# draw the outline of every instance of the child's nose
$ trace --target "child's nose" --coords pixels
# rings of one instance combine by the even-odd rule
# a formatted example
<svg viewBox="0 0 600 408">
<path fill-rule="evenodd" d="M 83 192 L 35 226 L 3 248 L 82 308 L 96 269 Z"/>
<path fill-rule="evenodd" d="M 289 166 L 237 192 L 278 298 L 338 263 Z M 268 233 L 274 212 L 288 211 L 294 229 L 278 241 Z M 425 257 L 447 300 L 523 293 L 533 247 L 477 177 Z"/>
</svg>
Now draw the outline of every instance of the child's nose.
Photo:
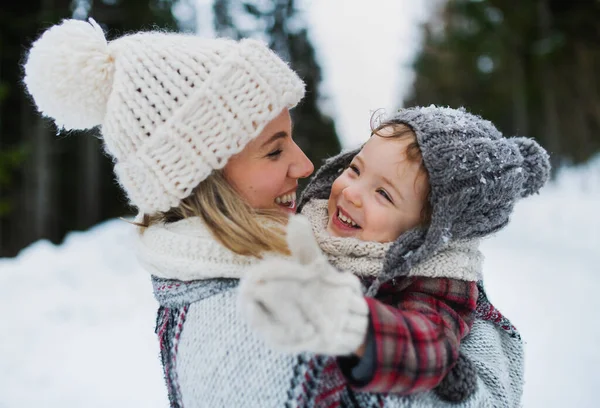
<svg viewBox="0 0 600 408">
<path fill-rule="evenodd" d="M 344 189 L 342 193 L 346 201 L 359 208 L 362 207 L 362 201 L 360 193 L 358 189 L 354 186 L 349 186 Z"/>
</svg>

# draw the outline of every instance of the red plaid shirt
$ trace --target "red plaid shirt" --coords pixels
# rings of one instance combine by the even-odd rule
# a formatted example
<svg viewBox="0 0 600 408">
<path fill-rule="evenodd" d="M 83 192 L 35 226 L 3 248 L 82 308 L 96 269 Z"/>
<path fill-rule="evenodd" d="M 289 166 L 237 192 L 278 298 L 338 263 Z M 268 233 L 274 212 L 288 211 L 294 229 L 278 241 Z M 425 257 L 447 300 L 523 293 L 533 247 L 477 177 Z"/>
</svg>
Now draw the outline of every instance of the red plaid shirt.
<svg viewBox="0 0 600 408">
<path fill-rule="evenodd" d="M 375 349 L 375 358 L 372 374 L 366 383 L 357 383 L 352 377 L 350 368 L 356 364 L 356 359 L 350 364 L 351 358 L 344 357 L 337 360 L 349 384 L 359 391 L 382 393 L 392 393 L 404 395 L 435 388 L 457 361 L 460 342 L 469 332 L 473 322 L 478 294 L 476 282 L 472 282 L 443 278 L 420 278 L 406 278 L 397 284 L 389 283 L 382 285 L 376 298 L 367 298 L 370 314 L 370 333 Z"/>
</svg>

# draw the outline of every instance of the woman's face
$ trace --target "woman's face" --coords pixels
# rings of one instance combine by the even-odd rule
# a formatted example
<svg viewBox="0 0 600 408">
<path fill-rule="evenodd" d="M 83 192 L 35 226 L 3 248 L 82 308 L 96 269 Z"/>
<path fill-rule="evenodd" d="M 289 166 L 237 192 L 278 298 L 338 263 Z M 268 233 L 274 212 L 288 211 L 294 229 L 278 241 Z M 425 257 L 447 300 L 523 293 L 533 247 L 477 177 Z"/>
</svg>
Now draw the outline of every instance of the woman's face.
<svg viewBox="0 0 600 408">
<path fill-rule="evenodd" d="M 275 208 L 294 213 L 296 209 L 296 192 L 298 185 L 298 179 L 307 177 L 315 170 L 312 163 L 292 139 L 292 124 L 289 111 L 285 109 L 266 126 L 259 136 L 247 144 L 241 152 L 229 159 L 224 169 L 224 174 L 226 178 L 238 192 L 254 209 L 270 209 Z"/>
</svg>

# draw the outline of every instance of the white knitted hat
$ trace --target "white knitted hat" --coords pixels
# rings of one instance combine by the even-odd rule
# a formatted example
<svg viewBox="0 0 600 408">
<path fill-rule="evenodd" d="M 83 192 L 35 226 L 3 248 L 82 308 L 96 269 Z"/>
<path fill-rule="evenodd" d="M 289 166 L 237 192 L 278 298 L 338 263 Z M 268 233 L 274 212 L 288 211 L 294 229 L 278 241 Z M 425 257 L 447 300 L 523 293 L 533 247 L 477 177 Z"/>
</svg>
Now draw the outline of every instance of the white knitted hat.
<svg viewBox="0 0 600 408">
<path fill-rule="evenodd" d="M 108 43 L 101 28 L 91 19 L 89 23 L 76 20 L 67 20 L 47 30 L 33 45 L 27 58 L 24 81 L 40 112 L 54 120 L 57 126 L 68 130 L 91 128 L 100 125 L 106 149 L 114 159 L 117 178 L 131 201 L 141 212 L 150 214 L 174 207 L 214 170 L 222 168 L 231 156 L 241 151 L 248 142 L 260 134 L 264 127 L 284 109 L 293 107 L 304 97 L 304 84 L 294 71 L 264 44 L 255 40 L 204 39 L 193 35 L 156 32 L 145 32 L 124 36 Z"/>
</svg>

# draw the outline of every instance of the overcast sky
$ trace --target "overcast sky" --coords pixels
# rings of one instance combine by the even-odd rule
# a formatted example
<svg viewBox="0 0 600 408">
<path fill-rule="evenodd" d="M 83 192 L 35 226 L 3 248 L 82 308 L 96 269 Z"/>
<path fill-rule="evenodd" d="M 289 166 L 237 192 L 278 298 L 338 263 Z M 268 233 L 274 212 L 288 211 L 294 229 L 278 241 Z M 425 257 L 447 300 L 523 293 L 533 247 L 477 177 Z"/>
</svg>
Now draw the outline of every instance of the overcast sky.
<svg viewBox="0 0 600 408">
<path fill-rule="evenodd" d="M 323 92 L 331 98 L 326 108 L 336 119 L 337 130 L 344 147 L 354 147 L 365 141 L 369 133 L 369 121 L 372 111 L 383 108 L 389 111 L 399 107 L 402 98 L 409 89 L 413 77 L 410 65 L 420 45 L 420 23 L 426 19 L 435 0 L 304 0 L 304 8 L 310 24 L 310 29 L 324 75 Z"/>
</svg>

